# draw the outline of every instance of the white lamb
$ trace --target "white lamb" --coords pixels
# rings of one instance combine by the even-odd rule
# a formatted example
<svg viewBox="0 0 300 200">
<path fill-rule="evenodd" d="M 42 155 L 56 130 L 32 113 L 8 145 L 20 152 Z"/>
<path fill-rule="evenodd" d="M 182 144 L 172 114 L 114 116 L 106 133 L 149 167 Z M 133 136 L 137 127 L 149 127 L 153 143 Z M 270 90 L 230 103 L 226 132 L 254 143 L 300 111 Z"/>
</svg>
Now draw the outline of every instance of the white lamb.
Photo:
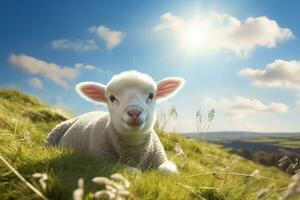
<svg viewBox="0 0 300 200">
<path fill-rule="evenodd" d="M 163 172 L 178 173 L 176 165 L 169 161 L 162 145 L 158 137 L 153 128 L 156 118 L 156 102 L 173 96 L 184 84 L 184 79 L 176 77 L 169 77 L 162 80 L 156 84 L 150 76 L 136 71 L 126 71 L 115 76 L 105 85 L 93 82 L 85 82 L 79 83 L 76 87 L 77 92 L 85 99 L 94 102 L 107 104 L 109 113 L 98 111 L 86 113 L 75 118 L 63 122 L 54 128 L 49 134 L 47 138 L 47 145 L 67 148 L 97 156 L 101 156 L 114 161 L 119 161 L 130 166 L 144 169 L 151 168 L 157 168 Z"/>
</svg>

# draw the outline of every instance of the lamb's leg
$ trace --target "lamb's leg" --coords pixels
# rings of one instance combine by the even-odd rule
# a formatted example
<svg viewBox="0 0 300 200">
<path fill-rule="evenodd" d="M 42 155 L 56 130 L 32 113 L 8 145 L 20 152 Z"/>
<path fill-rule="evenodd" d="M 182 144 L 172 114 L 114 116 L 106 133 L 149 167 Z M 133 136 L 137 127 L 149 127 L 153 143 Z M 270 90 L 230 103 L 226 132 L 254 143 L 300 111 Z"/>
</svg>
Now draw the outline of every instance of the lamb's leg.
<svg viewBox="0 0 300 200">
<path fill-rule="evenodd" d="M 158 167 L 158 170 L 162 172 L 162 173 L 169 174 L 178 174 L 179 172 L 177 168 L 176 164 L 175 164 L 172 162 L 168 160 L 166 161 Z"/>
<path fill-rule="evenodd" d="M 74 118 L 66 121 L 62 122 L 59 124 L 48 134 L 45 145 L 46 147 L 53 146 L 57 146 L 59 142 L 62 137 L 70 127 L 77 119 L 78 118 Z"/>
<path fill-rule="evenodd" d="M 153 163 L 154 161 L 154 166 L 157 167 L 158 165 L 158 170 L 163 173 L 168 174 L 177 174 L 179 173 L 177 167 L 173 162 L 169 161 L 167 157 L 164 148 L 154 130 L 152 133 L 153 134 L 152 137 L 153 151 L 151 157 L 150 155 L 150 159 Z"/>
</svg>

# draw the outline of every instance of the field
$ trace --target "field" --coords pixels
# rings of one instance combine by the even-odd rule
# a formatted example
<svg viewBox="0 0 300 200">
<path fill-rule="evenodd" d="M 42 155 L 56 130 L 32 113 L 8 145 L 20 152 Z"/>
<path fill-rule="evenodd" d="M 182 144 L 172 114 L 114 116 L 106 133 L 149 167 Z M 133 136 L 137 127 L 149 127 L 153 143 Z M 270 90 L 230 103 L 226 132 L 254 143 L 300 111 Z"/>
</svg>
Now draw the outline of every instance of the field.
<svg viewBox="0 0 300 200">
<path fill-rule="evenodd" d="M 248 148 L 249 150 L 262 151 L 269 153 L 274 152 L 278 152 L 283 149 L 293 152 L 300 153 L 300 133 L 268 133 L 246 132 L 239 132 L 210 132 L 206 133 L 204 138 L 207 142 L 215 144 L 219 144 L 225 147 L 240 148 Z M 196 139 L 200 139 L 199 134 L 193 133 L 189 133 L 187 134 L 181 134 L 187 137 Z"/>
<path fill-rule="evenodd" d="M 257 142 L 267 144 L 271 144 L 278 147 L 287 148 L 294 148 L 295 150 L 300 149 L 300 134 L 281 134 L 277 136 L 259 138 L 251 139 L 247 140 L 250 142 Z M 300 154 L 300 151 L 299 152 Z"/>
<path fill-rule="evenodd" d="M 215 145 L 205 143 L 201 145 L 198 141 L 189 139 L 175 134 L 166 133 L 158 130 L 162 142 L 170 159 L 176 162 L 180 171 L 180 175 L 164 175 L 155 170 L 131 172 L 125 165 L 109 163 L 103 158 L 92 158 L 85 155 L 79 155 L 70 151 L 60 149 L 44 147 L 44 140 L 48 132 L 58 123 L 66 119 L 64 113 L 60 113 L 30 96 L 15 90 L 0 90 L 0 155 L 8 162 L 30 183 L 41 192 L 47 199 L 72 199 L 73 192 L 77 187 L 78 178 L 84 178 L 85 199 L 93 199 L 93 193 L 103 188 L 90 181 L 94 177 L 108 177 L 113 173 L 120 173 L 130 181 L 131 185 L 129 189 L 129 199 L 210 199 L 214 200 L 223 199 L 239 200 L 244 199 L 278 199 L 284 192 L 290 182 L 291 176 L 273 167 L 267 167 L 248 160 L 222 149 Z M 0 159 L 0 199 L 39 199 L 38 195 L 29 189 Z M 35 173 L 48 173 L 47 187 L 44 191 L 37 179 L 31 177 Z M 178 155 L 173 148 L 179 144 L 185 155 Z M 290 199 L 300 199 L 296 196 Z"/>
</svg>

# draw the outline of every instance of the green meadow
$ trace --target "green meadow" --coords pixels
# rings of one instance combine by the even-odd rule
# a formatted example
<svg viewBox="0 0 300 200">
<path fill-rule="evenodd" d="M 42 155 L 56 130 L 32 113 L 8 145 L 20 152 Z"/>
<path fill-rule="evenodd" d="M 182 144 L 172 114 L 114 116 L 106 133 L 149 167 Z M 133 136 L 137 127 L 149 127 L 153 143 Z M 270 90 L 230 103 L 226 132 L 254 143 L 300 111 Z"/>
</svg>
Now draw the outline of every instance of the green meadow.
<svg viewBox="0 0 300 200">
<path fill-rule="evenodd" d="M 214 200 L 229 199 L 235 200 L 254 199 L 279 199 L 289 184 L 291 176 L 274 167 L 267 167 L 245 159 L 237 155 L 232 154 L 212 144 L 201 144 L 195 140 L 187 139 L 172 133 L 168 133 L 158 130 L 159 136 L 165 148 L 170 159 L 176 163 L 180 171 L 179 175 L 164 175 L 155 170 L 133 172 L 123 165 L 116 163 L 109 163 L 103 158 L 93 158 L 86 155 L 80 155 L 71 151 L 54 148 L 44 148 L 44 141 L 50 130 L 58 123 L 68 118 L 65 114 L 46 105 L 35 98 L 16 90 L 0 90 L 0 154 L 14 169 L 48 199 L 72 199 L 73 192 L 77 187 L 78 178 L 84 178 L 84 199 L 93 199 L 93 193 L 104 188 L 91 181 L 95 177 L 108 177 L 114 173 L 120 173 L 131 182 L 128 199 L 183 199 L 210 199 Z M 4 162 L 0 159 L 0 199 L 39 199 L 40 197 L 21 180 Z M 47 188 L 43 189 L 38 180 L 31 176 L 35 173 L 48 173 Z M 180 155 L 173 149 L 179 145 L 185 154 Z M 298 196 L 290 199 L 300 199 Z"/>
</svg>

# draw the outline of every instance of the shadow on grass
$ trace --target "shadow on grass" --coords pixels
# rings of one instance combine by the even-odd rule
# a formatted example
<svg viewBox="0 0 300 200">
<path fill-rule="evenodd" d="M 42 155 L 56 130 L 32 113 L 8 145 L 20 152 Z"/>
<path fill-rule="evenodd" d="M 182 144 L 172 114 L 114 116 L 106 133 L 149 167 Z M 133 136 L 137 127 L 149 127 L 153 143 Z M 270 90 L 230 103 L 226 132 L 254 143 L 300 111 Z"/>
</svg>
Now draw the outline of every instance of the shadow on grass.
<svg viewBox="0 0 300 200">
<path fill-rule="evenodd" d="M 47 173 L 49 177 L 47 188 L 47 191 L 45 191 L 45 195 L 50 199 L 71 199 L 73 191 L 77 188 L 77 183 L 79 178 L 83 178 L 85 183 L 86 192 L 94 192 L 100 189 L 99 186 L 92 182 L 92 179 L 97 176 L 102 176 L 107 177 L 121 169 L 123 165 L 110 162 L 106 159 L 102 158 L 97 158 L 82 154 L 71 152 L 64 153 L 54 158 L 45 159 L 37 162 L 20 166 L 20 171 L 25 174 L 42 173 Z M 33 177 L 31 180 L 37 188 L 41 189 L 38 180 L 33 180 Z"/>
</svg>

